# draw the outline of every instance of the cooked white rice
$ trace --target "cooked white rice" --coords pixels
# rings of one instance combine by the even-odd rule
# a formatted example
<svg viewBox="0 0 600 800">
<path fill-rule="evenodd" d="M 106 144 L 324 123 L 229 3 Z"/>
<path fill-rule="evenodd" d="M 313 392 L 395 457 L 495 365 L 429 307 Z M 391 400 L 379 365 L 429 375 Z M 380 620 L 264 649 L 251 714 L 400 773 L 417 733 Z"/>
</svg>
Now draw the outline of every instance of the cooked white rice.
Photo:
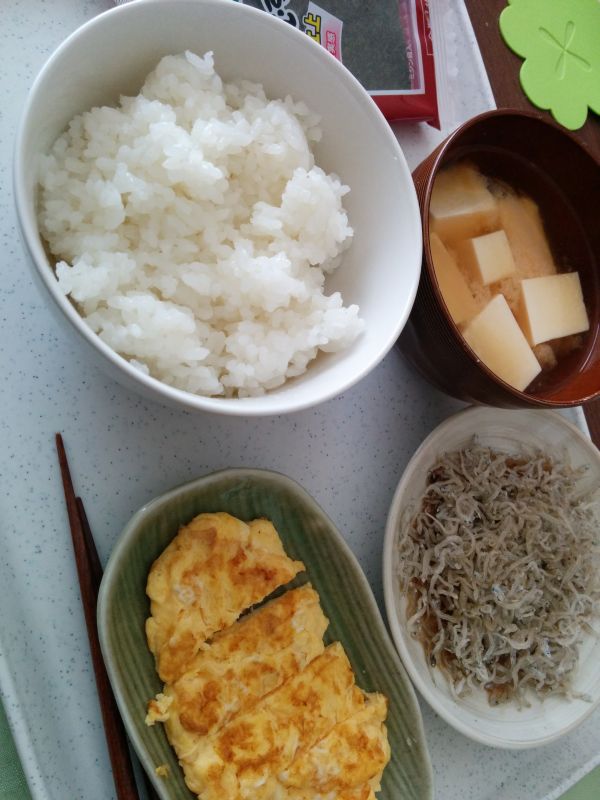
<svg viewBox="0 0 600 800">
<path fill-rule="evenodd" d="M 201 58 L 189 52 L 163 58 L 147 79 L 138 97 L 122 97 L 118 108 L 98 107 L 75 118 L 40 165 L 40 232 L 57 260 L 56 273 L 61 290 L 73 300 L 86 322 L 105 342 L 142 371 L 178 388 L 204 395 L 258 395 L 303 372 L 319 350 L 336 351 L 349 345 L 364 327 L 355 305 L 345 308 L 339 293 L 324 294 L 324 276 L 336 267 L 353 234 L 341 200 L 350 189 L 315 165 L 310 143 L 319 139 L 318 119 L 300 102 L 267 99 L 261 85 L 241 81 L 225 85 L 214 70 L 212 52 Z"/>
</svg>

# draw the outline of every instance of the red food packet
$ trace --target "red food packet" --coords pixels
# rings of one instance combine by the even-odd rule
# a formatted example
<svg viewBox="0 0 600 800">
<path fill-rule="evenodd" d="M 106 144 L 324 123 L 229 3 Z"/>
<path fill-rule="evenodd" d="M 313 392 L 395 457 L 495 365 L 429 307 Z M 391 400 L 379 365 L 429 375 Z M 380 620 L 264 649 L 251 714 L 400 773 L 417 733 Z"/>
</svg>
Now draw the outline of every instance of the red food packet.
<svg viewBox="0 0 600 800">
<path fill-rule="evenodd" d="M 305 0 L 237 0 L 245 4 L 260 9 L 303 31 L 341 61 L 363 85 L 389 120 L 422 120 L 440 128 L 437 98 L 433 42 L 428 0 L 379 0 L 373 3 L 366 3 L 362 0 L 319 0 L 319 4 Z"/>
<path fill-rule="evenodd" d="M 308 0 L 233 0 L 266 12 L 304 32 L 342 62 L 351 71 L 373 98 L 387 119 L 391 121 L 404 120 L 425 121 L 439 129 L 440 125 L 436 86 L 433 39 L 428 0 L 378 0 L 370 4 L 361 0 L 319 0 L 318 4 Z M 127 0 L 114 0 L 119 4 Z"/>
</svg>

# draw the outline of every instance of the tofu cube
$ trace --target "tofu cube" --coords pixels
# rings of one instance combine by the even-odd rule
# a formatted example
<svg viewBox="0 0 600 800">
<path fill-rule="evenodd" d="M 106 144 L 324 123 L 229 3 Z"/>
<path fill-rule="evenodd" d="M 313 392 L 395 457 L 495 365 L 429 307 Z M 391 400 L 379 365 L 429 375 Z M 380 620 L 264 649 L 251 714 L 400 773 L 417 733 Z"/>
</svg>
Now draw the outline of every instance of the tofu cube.
<svg viewBox="0 0 600 800">
<path fill-rule="evenodd" d="M 484 285 L 489 285 L 509 276 L 516 272 L 516 266 L 506 234 L 502 229 L 491 233 L 469 239 L 460 246 L 458 253 L 459 263 L 474 280 L 478 280 Z"/>
<path fill-rule="evenodd" d="M 589 329 L 589 321 L 583 298 L 578 272 L 572 272 L 526 279 L 521 282 L 521 295 L 517 318 L 522 329 L 531 345 L 535 345 L 551 340 L 583 332 Z"/>
<path fill-rule="evenodd" d="M 437 175 L 432 191 L 429 210 L 431 227 L 446 244 L 454 244 L 462 240 L 481 234 L 498 227 L 499 213 L 496 200 L 487 187 L 485 180 L 479 172 L 468 164 L 459 164 L 444 169 Z"/>
<path fill-rule="evenodd" d="M 430 244 L 434 270 L 443 299 L 454 322 L 458 325 L 471 319 L 478 312 L 478 307 L 465 279 L 458 267 L 454 258 L 448 251 L 437 234 L 432 233 L 430 237 Z"/>
<path fill-rule="evenodd" d="M 519 274 L 524 277 L 534 277 L 558 273 L 544 229 L 538 206 L 530 198 L 509 194 L 498 200 L 500 228 L 505 231 L 515 262 L 518 266 Z"/>
<path fill-rule="evenodd" d="M 503 295 L 498 293 L 486 306 L 466 327 L 463 332 L 464 339 L 484 364 L 504 381 L 522 392 L 540 372 L 541 368 L 536 358 Z"/>
</svg>

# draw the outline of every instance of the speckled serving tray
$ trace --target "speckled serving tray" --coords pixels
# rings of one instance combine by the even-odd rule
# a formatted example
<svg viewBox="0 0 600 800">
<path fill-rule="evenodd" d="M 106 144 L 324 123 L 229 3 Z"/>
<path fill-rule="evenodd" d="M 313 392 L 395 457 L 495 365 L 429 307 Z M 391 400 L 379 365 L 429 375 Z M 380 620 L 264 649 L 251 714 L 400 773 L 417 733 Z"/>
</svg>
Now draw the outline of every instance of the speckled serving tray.
<svg viewBox="0 0 600 800">
<path fill-rule="evenodd" d="M 394 350 L 375 371 L 347 393 L 315 409 L 285 417 L 250 421 L 173 411 L 142 400 L 113 383 L 88 362 L 75 341 L 56 325 L 50 309 L 34 287 L 16 229 L 10 185 L 14 132 L 26 93 L 40 67 L 56 46 L 81 23 L 113 5 L 111 0 L 14 0 L 2 7 L 2 73 L 0 77 L 0 179 L 5 190 L 0 196 L 0 290 L 2 410 L 0 429 L 0 688 L 34 800 L 113 800 L 114 794 L 90 658 L 53 439 L 55 431 L 63 432 L 77 491 L 83 498 L 104 564 L 127 521 L 138 508 L 174 486 L 219 469 L 234 466 L 274 469 L 298 481 L 325 511 L 354 552 L 381 607 L 381 553 L 385 522 L 395 487 L 410 456 L 429 432 L 462 405 L 435 391 L 411 371 Z M 422 704 L 426 738 L 433 765 L 436 800 L 553 800 L 600 760 L 600 713 L 595 712 L 582 726 L 554 745 L 527 752 L 507 753 L 476 745 L 458 734 Z M 489 108 L 493 102 L 462 0 L 437 3 L 447 59 L 440 62 L 451 86 L 443 91 L 442 119 L 446 132 L 463 120 Z M 425 124 L 394 125 L 410 166 L 414 168 L 445 136 Z M 584 427 L 581 411 L 570 411 L 567 418 Z"/>
</svg>

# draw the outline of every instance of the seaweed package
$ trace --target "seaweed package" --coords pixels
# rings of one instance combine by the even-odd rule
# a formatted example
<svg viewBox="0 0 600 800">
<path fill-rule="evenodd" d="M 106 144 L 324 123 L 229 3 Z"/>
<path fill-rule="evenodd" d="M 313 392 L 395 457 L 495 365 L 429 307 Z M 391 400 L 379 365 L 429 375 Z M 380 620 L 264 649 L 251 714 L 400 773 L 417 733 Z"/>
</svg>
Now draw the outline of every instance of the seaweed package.
<svg viewBox="0 0 600 800">
<path fill-rule="evenodd" d="M 267 12 L 304 32 L 342 62 L 351 71 L 373 98 L 388 120 L 422 120 L 440 128 L 436 89 L 434 59 L 428 0 L 379 0 L 369 3 L 359 0 L 320 0 L 319 4 L 305 0 L 240 0 L 245 4 Z"/>
</svg>

